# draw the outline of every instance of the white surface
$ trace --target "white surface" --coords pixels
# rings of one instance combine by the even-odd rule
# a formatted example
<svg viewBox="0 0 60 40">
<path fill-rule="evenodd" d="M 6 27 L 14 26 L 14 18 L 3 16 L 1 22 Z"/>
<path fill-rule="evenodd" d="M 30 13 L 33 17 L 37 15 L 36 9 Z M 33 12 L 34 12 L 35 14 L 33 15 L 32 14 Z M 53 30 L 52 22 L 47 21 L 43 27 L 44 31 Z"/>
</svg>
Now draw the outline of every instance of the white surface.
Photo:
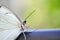
<svg viewBox="0 0 60 40">
<path fill-rule="evenodd" d="M 7 30 L 3 31 L 0 32 L 0 40 L 13 40 L 21 33 L 20 29 L 16 28 L 16 29 Z"/>
</svg>

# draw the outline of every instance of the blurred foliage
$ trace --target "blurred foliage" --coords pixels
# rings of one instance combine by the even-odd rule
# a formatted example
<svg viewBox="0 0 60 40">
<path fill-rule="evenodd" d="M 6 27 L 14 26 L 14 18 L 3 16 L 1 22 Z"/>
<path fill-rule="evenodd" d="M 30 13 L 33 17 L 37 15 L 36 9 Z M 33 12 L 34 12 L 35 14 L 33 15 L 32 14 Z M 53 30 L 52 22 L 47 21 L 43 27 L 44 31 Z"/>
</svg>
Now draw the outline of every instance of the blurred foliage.
<svg viewBox="0 0 60 40">
<path fill-rule="evenodd" d="M 43 28 L 60 28 L 60 0 L 32 0 L 30 1 L 32 4 L 29 8 L 28 6 L 28 10 L 27 8 L 26 11 L 25 11 L 23 16 L 24 16 L 25 19 L 34 9 L 36 10 L 27 20 L 27 25 L 32 26 L 29 28 L 34 28 L 38 29 Z"/>
</svg>

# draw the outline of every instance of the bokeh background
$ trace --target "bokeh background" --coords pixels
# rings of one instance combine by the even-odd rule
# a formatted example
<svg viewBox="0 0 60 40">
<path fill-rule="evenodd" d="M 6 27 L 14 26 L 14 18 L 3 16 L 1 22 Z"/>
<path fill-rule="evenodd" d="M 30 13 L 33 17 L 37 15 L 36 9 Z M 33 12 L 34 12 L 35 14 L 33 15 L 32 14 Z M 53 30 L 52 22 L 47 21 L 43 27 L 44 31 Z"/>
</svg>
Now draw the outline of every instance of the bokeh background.
<svg viewBox="0 0 60 40">
<path fill-rule="evenodd" d="M 24 14 L 24 17 L 28 16 L 33 10 L 37 10 L 27 19 L 27 24 L 33 28 L 38 28 L 36 29 L 45 28 L 60 28 L 60 0 L 31 0 L 32 5 L 28 7 L 28 9 L 24 12 L 23 16 Z"/>
</svg>

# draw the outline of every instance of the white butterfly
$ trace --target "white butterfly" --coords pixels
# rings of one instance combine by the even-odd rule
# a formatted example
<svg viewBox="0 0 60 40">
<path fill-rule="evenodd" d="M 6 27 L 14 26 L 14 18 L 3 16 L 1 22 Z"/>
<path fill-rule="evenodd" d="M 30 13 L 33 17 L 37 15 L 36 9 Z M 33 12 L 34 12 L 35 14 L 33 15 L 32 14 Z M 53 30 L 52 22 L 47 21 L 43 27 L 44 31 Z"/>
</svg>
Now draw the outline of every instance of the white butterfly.
<svg viewBox="0 0 60 40">
<path fill-rule="evenodd" d="M 23 22 L 21 19 L 19 19 L 17 15 L 14 15 L 14 13 L 12 11 L 10 11 L 11 10 L 4 6 L 3 5 L 0 5 L 0 40 L 8 40 L 9 39 L 9 40 L 14 40 L 21 32 L 24 31 L 25 28 L 28 27 L 26 26 L 26 19 L 29 18 L 32 15 L 32 13 L 34 13 L 35 11 L 34 9 L 32 13 L 29 14 L 29 15 L 27 16 Z M 26 35 L 24 34 L 24 32 L 23 32 L 25 39 L 26 40 Z M 20 29 L 22 29 L 20 30 Z M 23 30 L 21 31 L 21 30 Z"/>
<path fill-rule="evenodd" d="M 20 33 L 19 30 L 18 25 L 20 24 L 18 20 L 9 9 L 2 5 L 1 4 L 0 11 L 0 40 L 9 40 L 7 39 L 11 40 L 15 39 L 13 38 L 18 36 L 17 35 Z"/>
</svg>

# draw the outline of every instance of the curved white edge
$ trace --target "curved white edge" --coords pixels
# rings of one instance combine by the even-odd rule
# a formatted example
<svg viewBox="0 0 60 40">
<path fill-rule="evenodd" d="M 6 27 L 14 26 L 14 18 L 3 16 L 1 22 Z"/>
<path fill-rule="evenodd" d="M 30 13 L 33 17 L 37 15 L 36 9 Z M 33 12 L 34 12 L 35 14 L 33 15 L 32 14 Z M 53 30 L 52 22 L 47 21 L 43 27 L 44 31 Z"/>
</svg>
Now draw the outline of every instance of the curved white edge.
<svg viewBox="0 0 60 40">
<path fill-rule="evenodd" d="M 37 29 L 29 30 L 25 30 L 26 32 L 30 32 L 35 31 L 33 32 L 40 31 L 60 31 L 60 28 L 52 28 L 50 29 Z"/>
</svg>

